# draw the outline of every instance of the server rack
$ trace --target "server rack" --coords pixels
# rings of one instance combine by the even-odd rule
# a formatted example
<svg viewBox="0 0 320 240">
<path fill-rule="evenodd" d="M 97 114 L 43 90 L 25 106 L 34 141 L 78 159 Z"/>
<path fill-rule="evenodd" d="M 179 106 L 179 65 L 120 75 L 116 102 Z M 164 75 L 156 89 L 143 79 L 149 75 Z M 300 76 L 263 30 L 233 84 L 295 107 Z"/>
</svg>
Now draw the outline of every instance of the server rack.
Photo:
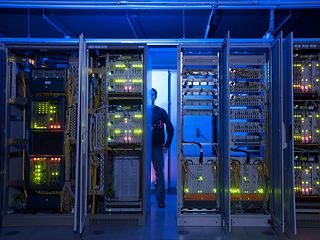
<svg viewBox="0 0 320 240">
<path fill-rule="evenodd" d="M 1 197 L 3 202 L 3 226 L 28 225 L 73 225 L 73 213 L 76 207 L 74 201 L 75 182 L 76 144 L 77 137 L 76 130 L 76 122 L 78 71 L 78 46 L 70 44 L 42 45 L 29 45 L 11 44 L 5 46 L 6 55 L 4 60 L 6 76 L 4 92 L 5 102 L 5 113 L 4 122 L 5 142 L 3 146 L 4 179 L 3 183 L 4 193 Z"/>
<path fill-rule="evenodd" d="M 190 46 L 180 45 L 178 52 L 178 58 L 179 62 L 178 67 L 179 78 L 178 85 L 178 154 L 178 186 L 177 197 L 178 201 L 177 210 L 177 225 L 220 225 L 219 197 L 217 182 L 218 182 L 217 145 L 218 100 L 219 86 L 218 59 L 218 49 L 211 46 Z"/>
<path fill-rule="evenodd" d="M 269 71 L 270 67 L 268 58 L 269 48 L 252 48 L 248 47 L 244 49 L 231 47 L 230 52 L 230 74 L 229 84 L 230 98 L 230 137 L 229 141 L 230 153 L 230 185 L 231 217 L 233 226 L 242 225 L 269 225 L 270 220 L 269 193 L 269 173 L 270 159 L 268 151 L 268 107 Z"/>
<path fill-rule="evenodd" d="M 294 160 L 295 186 L 296 214 L 298 224 L 302 219 L 305 224 L 314 224 L 314 222 L 319 220 L 318 213 L 319 215 L 320 185 L 320 166 L 319 162 L 320 158 L 319 152 L 320 140 L 320 112 L 319 108 L 320 104 L 320 79 L 319 81 L 320 61 L 319 56 L 320 48 L 319 41 L 305 41 L 294 42 L 293 53 L 293 78 L 291 84 L 293 91 L 293 101 L 291 105 L 293 109 L 293 119 L 292 123 L 293 129 L 293 137 L 294 147 L 292 157 Z"/>
<path fill-rule="evenodd" d="M 115 222 L 138 224 L 144 224 L 146 215 L 150 206 L 150 177 L 151 111 L 150 84 L 148 80 L 148 59 L 146 46 L 131 45 L 127 46 L 108 46 L 101 44 L 93 44 L 85 48 L 87 56 L 86 60 L 88 64 L 86 70 L 88 81 L 86 87 L 88 94 L 87 102 L 88 110 L 87 114 L 88 122 L 88 153 L 85 157 L 85 162 L 87 173 L 80 174 L 80 179 L 87 185 L 86 206 L 80 206 L 89 224 Z"/>
</svg>

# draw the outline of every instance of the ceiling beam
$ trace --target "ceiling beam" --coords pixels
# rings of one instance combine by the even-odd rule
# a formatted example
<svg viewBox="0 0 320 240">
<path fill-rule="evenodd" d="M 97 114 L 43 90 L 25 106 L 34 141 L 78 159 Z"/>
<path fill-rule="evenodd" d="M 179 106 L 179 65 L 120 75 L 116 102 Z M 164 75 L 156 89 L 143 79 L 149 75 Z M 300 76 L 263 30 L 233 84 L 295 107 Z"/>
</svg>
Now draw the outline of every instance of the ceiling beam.
<svg viewBox="0 0 320 240">
<path fill-rule="evenodd" d="M 313 8 L 320 8 L 319 0 L 278 0 L 274 1 L 270 0 L 225 0 L 207 1 L 194 0 L 186 1 L 188 0 L 177 1 L 179 0 L 169 2 L 164 0 L 160 1 L 155 0 L 135 1 L 131 2 L 123 0 L 106 1 L 100 0 L 91 1 L 87 0 L 79 1 L 53 0 L 42 1 L 10 0 L 6 0 L 0 2 L 0 7 L 5 8 L 38 8 L 67 9 L 211 9 L 213 1 L 218 9 L 288 9 L 298 8 L 300 9 Z"/>
</svg>

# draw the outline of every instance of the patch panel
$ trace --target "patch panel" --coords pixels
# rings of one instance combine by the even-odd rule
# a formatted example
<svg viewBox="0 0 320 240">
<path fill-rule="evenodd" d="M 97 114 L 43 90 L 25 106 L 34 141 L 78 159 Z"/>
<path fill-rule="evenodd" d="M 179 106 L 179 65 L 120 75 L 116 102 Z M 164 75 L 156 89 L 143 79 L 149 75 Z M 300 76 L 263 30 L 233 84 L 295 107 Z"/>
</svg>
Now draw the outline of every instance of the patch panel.
<svg viewBox="0 0 320 240">
<path fill-rule="evenodd" d="M 217 78 L 209 77 L 201 77 L 189 76 L 191 77 L 183 78 L 182 81 L 183 87 L 200 85 L 204 85 L 217 86 L 218 84 L 218 80 Z"/>
<path fill-rule="evenodd" d="M 263 141 L 261 136 L 255 135 L 232 135 L 232 139 L 231 139 L 234 144 L 237 145 L 244 146 L 242 145 L 249 146 L 259 146 L 263 144 L 262 141 Z"/>
<path fill-rule="evenodd" d="M 264 76 L 263 72 L 261 68 L 251 68 L 245 67 L 247 68 L 231 68 L 230 71 L 230 78 L 233 79 L 260 79 L 264 78 Z"/>
<path fill-rule="evenodd" d="M 217 99 L 213 99 L 195 98 L 189 99 L 191 98 L 185 98 L 184 96 L 183 100 L 183 104 L 186 106 L 213 106 L 217 107 L 218 105 L 218 101 Z"/>
<path fill-rule="evenodd" d="M 210 87 L 204 86 L 195 86 L 191 88 L 184 88 L 182 89 L 183 95 L 191 95 L 195 96 L 199 95 L 200 96 L 213 95 L 217 96 L 218 94 L 218 90 Z"/>
<path fill-rule="evenodd" d="M 183 114 L 186 116 L 190 115 L 197 116 L 213 116 L 213 115 L 217 116 L 218 112 L 218 110 L 216 109 L 208 108 L 198 109 L 200 108 L 194 109 L 188 108 L 184 108 L 183 110 Z"/>
<path fill-rule="evenodd" d="M 246 107 L 256 106 L 261 107 L 259 106 L 264 106 L 265 102 L 264 97 L 259 95 L 260 96 L 254 95 L 250 95 L 244 94 L 238 95 L 234 94 L 230 94 L 230 105 L 233 106 L 248 106 Z"/>
<path fill-rule="evenodd" d="M 260 92 L 264 91 L 264 84 L 259 82 L 251 82 L 247 81 L 243 82 L 237 81 L 231 81 L 230 84 L 230 92 L 250 93 L 254 92 L 252 93 Z"/>
<path fill-rule="evenodd" d="M 264 114 L 261 109 L 230 109 L 230 118 L 235 119 L 252 119 L 257 120 L 262 119 L 264 118 Z"/>
<path fill-rule="evenodd" d="M 261 123 L 257 122 L 231 122 L 231 131 L 234 132 L 240 132 L 255 133 L 259 133 L 264 132 L 264 127 Z"/>
</svg>

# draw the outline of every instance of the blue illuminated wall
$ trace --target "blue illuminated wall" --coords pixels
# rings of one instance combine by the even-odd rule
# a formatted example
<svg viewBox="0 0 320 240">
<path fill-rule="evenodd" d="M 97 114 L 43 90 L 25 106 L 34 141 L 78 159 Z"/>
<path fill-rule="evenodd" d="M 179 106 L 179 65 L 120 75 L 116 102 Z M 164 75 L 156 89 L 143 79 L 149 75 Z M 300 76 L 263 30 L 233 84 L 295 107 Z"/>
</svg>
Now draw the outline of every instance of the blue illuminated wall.
<svg viewBox="0 0 320 240">
<path fill-rule="evenodd" d="M 152 70 L 152 87 L 158 91 L 158 96 L 155 104 L 160 107 L 164 109 L 168 112 L 169 106 L 169 94 L 170 94 L 171 98 L 171 111 L 170 118 L 175 129 L 174 137 L 172 143 L 170 150 L 171 157 L 170 172 L 171 177 L 170 186 L 172 188 L 176 188 L 177 176 L 176 178 L 177 172 L 177 140 L 176 136 L 177 130 L 177 77 L 176 70 L 156 70 Z M 165 155 L 165 177 L 166 187 L 168 187 L 168 154 Z M 152 176 L 151 174 L 152 187 L 154 187 L 154 183 L 155 179 L 153 168 L 152 169 Z M 169 71 L 170 71 L 171 75 L 171 94 L 169 91 Z"/>
</svg>

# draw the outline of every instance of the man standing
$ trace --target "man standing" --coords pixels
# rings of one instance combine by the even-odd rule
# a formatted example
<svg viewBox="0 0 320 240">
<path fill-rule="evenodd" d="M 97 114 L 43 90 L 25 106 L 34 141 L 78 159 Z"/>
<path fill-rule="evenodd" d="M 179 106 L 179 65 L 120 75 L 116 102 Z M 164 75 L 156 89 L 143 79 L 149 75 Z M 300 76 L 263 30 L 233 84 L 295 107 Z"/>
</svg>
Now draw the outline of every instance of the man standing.
<svg viewBox="0 0 320 240">
<path fill-rule="evenodd" d="M 156 198 L 159 208 L 165 208 L 165 192 L 164 169 L 164 162 L 163 153 L 166 153 L 171 144 L 173 137 L 174 129 L 172 124 L 166 111 L 163 109 L 155 105 L 155 101 L 157 97 L 157 91 L 152 87 L 152 163 L 155 171 L 156 179 L 156 183 L 155 187 L 156 193 Z M 165 143 L 165 138 L 164 125 L 166 125 L 166 129 L 168 137 Z"/>
</svg>

